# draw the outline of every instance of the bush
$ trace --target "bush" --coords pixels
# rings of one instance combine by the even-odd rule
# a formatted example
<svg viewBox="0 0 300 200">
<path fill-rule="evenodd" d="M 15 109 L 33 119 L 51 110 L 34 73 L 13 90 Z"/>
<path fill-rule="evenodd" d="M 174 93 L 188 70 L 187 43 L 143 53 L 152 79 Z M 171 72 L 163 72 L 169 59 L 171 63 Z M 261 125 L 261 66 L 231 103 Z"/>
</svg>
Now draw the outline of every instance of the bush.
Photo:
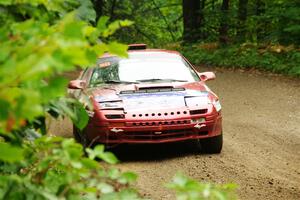
<svg viewBox="0 0 300 200">
<path fill-rule="evenodd" d="M 187 177 L 181 174 L 177 174 L 173 179 L 173 181 L 167 185 L 167 187 L 176 191 L 177 199 L 180 200 L 224 200 L 229 199 L 227 200 L 232 200 L 236 199 L 235 190 L 236 186 L 235 184 L 231 184 L 219 185 L 207 183 L 201 183 Z"/>
<path fill-rule="evenodd" d="M 180 47 L 178 50 L 182 52 L 191 62 L 197 65 L 201 64 L 225 67 L 255 68 L 266 70 L 278 73 L 282 73 L 291 75 L 296 76 L 300 76 L 300 51 L 293 46 L 269 45 L 243 44 L 239 45 L 235 45 L 224 47 L 215 46 L 214 48 L 209 48 L 209 44 L 199 44 L 201 45 L 186 46 Z"/>
<path fill-rule="evenodd" d="M 105 164 L 102 165 L 97 161 L 102 160 L 110 164 L 114 164 L 118 162 L 117 158 L 112 153 L 104 151 L 104 146 L 99 145 L 92 149 L 86 149 L 87 157 L 84 156 L 83 147 L 72 139 L 65 139 L 58 137 L 46 137 L 44 136 L 32 142 L 26 141 L 23 146 L 24 155 L 23 159 L 13 163 L 9 162 L 2 162 L 0 170 L 0 199 L 101 199 L 141 199 L 136 191 L 129 185 L 135 181 L 137 177 L 134 173 L 128 172 L 121 173 L 118 169 L 106 166 Z M 1 152 L 5 154 L 10 152 Z"/>
</svg>

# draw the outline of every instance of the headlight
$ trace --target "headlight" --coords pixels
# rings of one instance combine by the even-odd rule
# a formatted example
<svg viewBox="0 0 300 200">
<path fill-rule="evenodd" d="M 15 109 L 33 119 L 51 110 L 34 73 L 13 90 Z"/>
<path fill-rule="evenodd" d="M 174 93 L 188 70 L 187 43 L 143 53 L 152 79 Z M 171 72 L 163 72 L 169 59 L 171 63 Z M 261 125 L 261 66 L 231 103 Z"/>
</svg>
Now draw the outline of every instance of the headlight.
<svg viewBox="0 0 300 200">
<path fill-rule="evenodd" d="M 198 97 L 189 97 L 185 98 L 186 105 L 190 107 L 198 106 L 203 105 L 207 105 L 209 102 L 209 100 L 207 96 L 200 96 Z"/>
<path fill-rule="evenodd" d="M 100 107 L 100 109 L 109 109 L 122 108 L 123 106 L 122 102 L 121 101 L 118 101 L 114 102 L 101 102 L 99 103 Z"/>
<path fill-rule="evenodd" d="M 217 112 L 219 112 L 221 109 L 221 105 L 219 100 L 215 100 L 217 101 L 213 101 L 213 104 Z"/>
</svg>

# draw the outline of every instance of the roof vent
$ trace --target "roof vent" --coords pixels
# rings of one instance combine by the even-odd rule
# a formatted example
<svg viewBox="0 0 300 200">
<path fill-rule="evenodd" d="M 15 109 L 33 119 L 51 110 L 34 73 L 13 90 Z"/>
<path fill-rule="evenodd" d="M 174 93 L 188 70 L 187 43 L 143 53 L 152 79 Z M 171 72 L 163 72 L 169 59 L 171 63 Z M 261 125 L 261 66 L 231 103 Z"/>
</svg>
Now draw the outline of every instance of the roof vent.
<svg viewBox="0 0 300 200">
<path fill-rule="evenodd" d="M 129 44 L 128 46 L 128 50 L 143 50 L 147 48 L 147 45 L 145 44 Z"/>
</svg>

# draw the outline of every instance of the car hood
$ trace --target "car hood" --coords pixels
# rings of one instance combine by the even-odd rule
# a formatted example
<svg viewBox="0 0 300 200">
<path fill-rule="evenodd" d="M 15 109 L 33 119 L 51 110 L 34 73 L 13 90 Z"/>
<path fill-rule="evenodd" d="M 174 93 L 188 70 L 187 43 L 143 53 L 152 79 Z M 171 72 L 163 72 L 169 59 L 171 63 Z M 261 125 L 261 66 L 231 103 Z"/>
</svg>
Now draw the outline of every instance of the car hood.
<svg viewBox="0 0 300 200">
<path fill-rule="evenodd" d="M 116 84 L 104 85 L 97 87 L 88 89 L 87 92 L 90 96 L 91 94 L 97 102 L 122 101 L 124 110 L 128 111 L 137 110 L 145 110 L 154 109 L 182 107 L 186 106 L 186 102 L 185 99 L 190 97 L 207 96 L 209 91 L 208 87 L 201 82 L 185 83 L 177 82 L 172 83 L 168 83 L 146 84 Z"/>
</svg>

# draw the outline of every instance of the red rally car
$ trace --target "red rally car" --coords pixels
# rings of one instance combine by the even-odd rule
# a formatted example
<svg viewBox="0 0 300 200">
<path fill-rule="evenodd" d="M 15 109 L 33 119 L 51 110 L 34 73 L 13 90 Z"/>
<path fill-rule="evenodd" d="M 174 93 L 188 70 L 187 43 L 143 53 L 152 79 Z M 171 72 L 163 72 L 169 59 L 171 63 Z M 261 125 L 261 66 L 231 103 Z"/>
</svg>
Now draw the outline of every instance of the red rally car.
<svg viewBox="0 0 300 200">
<path fill-rule="evenodd" d="M 146 45 L 129 45 L 128 58 L 122 58 L 112 55 L 107 54 L 100 58 L 94 66 L 83 71 L 77 80 L 70 81 L 69 88 L 74 98 L 81 100 L 84 96 L 88 95 L 92 102 L 94 108 L 87 111 L 90 117 L 88 125 L 81 131 L 76 128 L 73 131 L 75 139 L 84 144 L 95 143 L 103 143 L 108 145 L 124 143 L 160 143 L 175 142 L 189 140 L 196 140 L 204 153 L 220 153 L 222 149 L 223 138 L 222 135 L 222 125 L 221 106 L 218 97 L 208 87 L 205 82 L 216 78 L 214 72 L 206 72 L 200 73 L 195 70 L 188 60 L 177 52 L 173 51 L 154 49 L 146 49 Z"/>
</svg>

